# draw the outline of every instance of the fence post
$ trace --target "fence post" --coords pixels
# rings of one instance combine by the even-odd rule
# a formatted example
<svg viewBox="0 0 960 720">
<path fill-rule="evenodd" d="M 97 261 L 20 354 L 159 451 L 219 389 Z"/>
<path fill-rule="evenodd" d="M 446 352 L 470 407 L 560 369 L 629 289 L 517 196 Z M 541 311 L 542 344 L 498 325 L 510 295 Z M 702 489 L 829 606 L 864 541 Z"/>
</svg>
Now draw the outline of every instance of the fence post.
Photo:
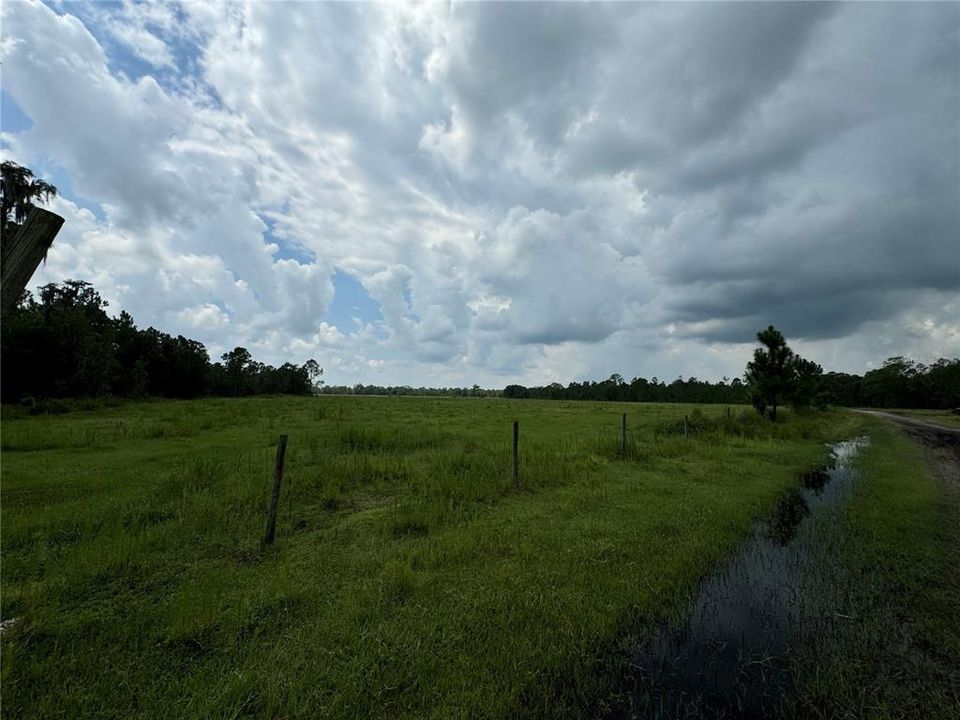
<svg viewBox="0 0 960 720">
<path fill-rule="evenodd" d="M 518 421 L 513 421 L 513 480 L 515 485 L 519 486 L 519 458 L 518 449 L 519 427 Z"/>
<path fill-rule="evenodd" d="M 621 457 L 624 457 L 626 452 L 626 436 L 627 416 L 624 412 L 621 419 L 620 438 L 619 453 Z"/>
<path fill-rule="evenodd" d="M 274 480 L 268 512 L 267 522 L 264 539 L 264 544 L 272 544 L 274 540 L 275 534 L 277 510 L 280 494 L 284 465 L 284 459 L 287 440 L 287 435 L 283 434 L 279 438 L 277 449 Z"/>
<path fill-rule="evenodd" d="M 688 424 L 687 417 L 685 414 L 684 419 L 683 427 L 684 437 L 687 438 L 688 436 Z"/>
</svg>

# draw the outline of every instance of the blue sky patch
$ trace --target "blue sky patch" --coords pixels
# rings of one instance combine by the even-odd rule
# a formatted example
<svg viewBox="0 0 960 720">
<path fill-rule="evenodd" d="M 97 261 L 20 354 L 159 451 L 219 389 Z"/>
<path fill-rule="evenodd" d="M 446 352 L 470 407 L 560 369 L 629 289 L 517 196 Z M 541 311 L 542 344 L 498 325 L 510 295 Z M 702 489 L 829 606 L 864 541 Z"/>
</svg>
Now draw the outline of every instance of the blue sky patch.
<svg viewBox="0 0 960 720">
<path fill-rule="evenodd" d="M 80 3 L 70 3 L 69 13 L 78 17 L 106 52 L 108 68 L 112 74 L 124 76 L 135 83 L 145 76 L 151 76 L 162 87 L 169 91 L 180 92 L 189 79 L 195 81 L 206 91 L 207 100 L 217 107 L 223 107 L 220 98 L 213 88 L 203 81 L 199 66 L 202 55 L 202 47 L 185 35 L 165 32 L 160 28 L 148 23 L 144 29 L 153 34 L 163 42 L 170 54 L 174 67 L 165 66 L 159 67 L 138 56 L 129 45 L 119 39 L 100 21 L 105 12 L 119 14 L 124 4 L 115 0 L 102 0 L 94 4 Z M 181 9 L 170 6 L 180 22 L 189 22 L 186 13 Z M 52 9 L 59 14 L 63 14 L 63 9 L 51 4 Z"/>
<path fill-rule="evenodd" d="M 115 13 L 122 9 L 123 3 L 112 0 L 104 0 L 96 4 L 76 3 L 67 8 L 63 8 L 51 5 L 52 9 L 60 15 L 69 13 L 79 18 L 105 51 L 108 67 L 112 74 L 122 74 L 134 81 L 146 75 L 151 75 L 159 80 L 157 69 L 134 54 L 128 46 L 118 41 L 98 20 L 98 14 L 107 11 Z"/>
<path fill-rule="evenodd" d="M 344 334 L 353 334 L 364 324 L 375 323 L 383 320 L 379 305 L 372 299 L 359 281 L 355 277 L 337 269 L 332 279 L 335 290 L 334 296 L 327 313 L 327 321 L 338 328 Z"/>
<path fill-rule="evenodd" d="M 258 213 L 258 217 L 263 221 L 267 228 L 263 235 L 266 244 L 277 244 L 278 250 L 273 252 L 272 257 L 277 260 L 293 260 L 301 264 L 309 265 L 316 262 L 316 257 L 312 252 L 293 242 L 280 236 L 276 232 L 276 222 L 268 217 Z"/>
<path fill-rule="evenodd" d="M 25 114 L 18 104 L 11 95 L 4 90 L 0 90 L 0 130 L 9 133 L 18 133 L 27 130 L 33 126 L 33 122 L 31 118 Z"/>
</svg>

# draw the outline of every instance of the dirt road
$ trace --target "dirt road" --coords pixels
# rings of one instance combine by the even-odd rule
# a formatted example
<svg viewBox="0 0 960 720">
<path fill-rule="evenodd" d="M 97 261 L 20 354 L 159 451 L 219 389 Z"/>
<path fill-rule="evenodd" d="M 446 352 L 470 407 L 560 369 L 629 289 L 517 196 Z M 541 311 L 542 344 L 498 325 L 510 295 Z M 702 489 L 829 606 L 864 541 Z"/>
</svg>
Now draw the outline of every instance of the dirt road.
<svg viewBox="0 0 960 720">
<path fill-rule="evenodd" d="M 943 425 L 926 419 L 892 413 L 876 410 L 856 409 L 855 412 L 859 412 L 889 419 L 894 421 L 903 426 L 912 427 L 923 427 L 941 431 L 948 434 L 960 435 L 960 427 L 952 427 Z"/>
</svg>

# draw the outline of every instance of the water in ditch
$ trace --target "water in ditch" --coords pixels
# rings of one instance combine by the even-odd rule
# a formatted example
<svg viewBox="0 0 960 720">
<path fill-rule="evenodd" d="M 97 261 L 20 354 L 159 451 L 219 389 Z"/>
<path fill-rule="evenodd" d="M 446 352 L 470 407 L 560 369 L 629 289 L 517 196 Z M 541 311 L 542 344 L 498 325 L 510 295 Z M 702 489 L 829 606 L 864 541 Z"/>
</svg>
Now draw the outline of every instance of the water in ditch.
<svg viewBox="0 0 960 720">
<path fill-rule="evenodd" d="M 859 438 L 832 445 L 832 462 L 826 467 L 803 475 L 803 486 L 786 494 L 773 517 L 758 524 L 752 537 L 730 561 L 703 581 L 682 624 L 664 624 L 637 638 L 629 649 L 626 676 L 629 688 L 612 714 L 621 717 L 766 718 L 783 708 L 789 697 L 790 674 L 787 662 L 791 651 L 791 639 L 801 623 L 824 621 L 812 615 L 824 612 L 810 597 L 816 590 L 816 557 L 824 551 L 817 521 L 848 497 L 856 471 L 851 460 L 868 439 Z"/>
</svg>

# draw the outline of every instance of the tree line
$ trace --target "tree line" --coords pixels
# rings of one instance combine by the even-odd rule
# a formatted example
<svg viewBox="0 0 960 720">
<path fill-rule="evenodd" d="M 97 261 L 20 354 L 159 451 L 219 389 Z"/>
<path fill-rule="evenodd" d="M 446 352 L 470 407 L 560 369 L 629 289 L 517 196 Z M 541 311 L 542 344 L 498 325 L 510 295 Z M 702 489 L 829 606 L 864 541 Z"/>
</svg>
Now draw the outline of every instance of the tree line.
<svg viewBox="0 0 960 720">
<path fill-rule="evenodd" d="M 638 376 L 627 382 L 620 374 L 613 374 L 606 380 L 596 381 L 571 382 L 566 386 L 556 382 L 548 385 L 529 387 L 513 384 L 506 387 L 503 392 L 503 397 L 560 400 L 590 400 L 627 402 L 704 403 L 738 404 L 748 402 L 748 392 L 744 383 L 738 378 L 713 383 L 692 377 L 685 380 L 681 377 L 667 383 L 655 377 L 649 380 Z"/>
<path fill-rule="evenodd" d="M 27 290 L 0 329 L 0 340 L 3 368 L 0 378 L 4 403 L 26 399 L 94 397 L 98 396 L 191 398 L 205 395 L 236 396 L 259 394 L 309 394 L 319 385 L 322 369 L 312 359 L 300 367 L 288 362 L 278 367 L 256 362 L 245 348 L 239 347 L 221 356 L 221 362 L 211 363 L 204 344 L 180 335 L 175 337 L 154 328 L 139 329 L 127 311 L 112 319 L 105 311 L 107 304 L 89 283 L 71 280 L 41 286 L 36 297 Z"/>
<path fill-rule="evenodd" d="M 400 396 L 472 397 L 498 397 L 503 394 L 500 390 L 484 389 L 475 383 L 472 387 L 413 387 L 408 385 L 398 386 L 385 386 L 356 384 L 352 386 L 342 385 L 325 385 L 318 390 L 318 394 L 331 395 Z"/>
<path fill-rule="evenodd" d="M 565 386 L 559 383 L 529 387 L 513 384 L 504 389 L 503 396 L 508 398 L 713 404 L 752 404 L 761 415 L 776 419 L 776 408 L 786 405 L 803 408 L 828 406 L 951 409 L 960 407 L 960 358 L 940 359 L 929 365 L 901 356 L 887 359 L 880 368 L 859 375 L 835 372 L 824 373 L 819 365 L 796 354 L 790 349 L 781 333 L 771 326 L 757 334 L 759 345 L 745 371 L 744 378 L 723 379 L 717 382 L 678 377 L 670 383 L 654 378 L 635 377 L 629 381 L 617 373 L 602 381 L 572 382 Z"/>
<path fill-rule="evenodd" d="M 636 377 L 628 381 L 617 373 L 604 380 L 528 387 L 512 384 L 500 391 L 473 386 L 436 388 L 380 385 L 325 386 L 321 379 L 323 371 L 313 359 L 301 366 L 288 363 L 275 367 L 255 361 L 247 349 L 238 346 L 212 364 L 204 344 L 181 335 L 175 337 L 154 328 L 139 329 L 127 311 L 112 319 L 106 312 L 107 304 L 89 283 L 70 280 L 40 287 L 36 296 L 26 291 L 0 330 L 0 353 L 3 363 L 1 395 L 4 403 L 26 399 L 95 397 L 99 396 L 191 398 L 201 396 L 239 396 L 259 394 L 310 394 L 528 398 L 532 399 L 715 404 L 753 404 L 759 413 L 775 418 L 776 408 L 786 404 L 800 407 L 851 406 L 949 409 L 960 407 L 960 359 L 941 359 L 929 365 L 904 357 L 890 358 L 879 368 L 860 375 L 822 371 L 819 365 L 793 354 L 781 334 L 772 327 L 758 333 L 759 346 L 742 379 L 703 380 L 678 378 L 670 382 Z"/>
<path fill-rule="evenodd" d="M 947 409 L 960 408 L 960 358 L 941 358 L 928 365 L 904 356 L 897 356 L 885 360 L 881 368 L 869 371 L 864 376 L 834 372 L 826 373 L 823 377 L 823 392 L 828 402 L 836 405 L 856 407 L 869 407 Z"/>
</svg>

